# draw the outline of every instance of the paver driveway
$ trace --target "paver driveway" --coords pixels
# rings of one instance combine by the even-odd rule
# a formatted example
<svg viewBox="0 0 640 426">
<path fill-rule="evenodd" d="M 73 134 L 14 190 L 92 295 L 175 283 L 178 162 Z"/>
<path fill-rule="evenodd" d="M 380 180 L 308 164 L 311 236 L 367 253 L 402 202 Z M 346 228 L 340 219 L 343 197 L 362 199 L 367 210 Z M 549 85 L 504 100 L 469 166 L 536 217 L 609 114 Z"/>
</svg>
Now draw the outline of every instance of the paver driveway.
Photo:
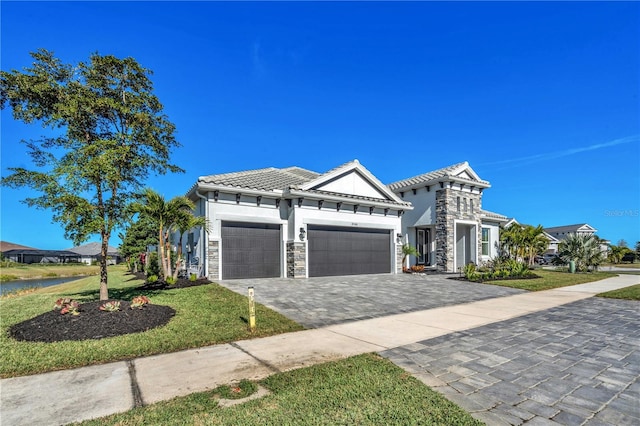
<svg viewBox="0 0 640 426">
<path fill-rule="evenodd" d="M 506 424 L 549 425 L 640 425 L 640 302 L 632 301 L 590 298 L 548 310 L 485 326 L 432 339 L 382 352 L 383 356 L 387 357 L 490 425 Z"/>
<path fill-rule="evenodd" d="M 267 279 L 249 279 L 218 281 L 221 285 L 246 296 L 249 285 L 254 287 L 256 300 L 309 328 L 314 328 L 351 321 L 447 306 L 522 293 L 525 291 L 509 288 L 461 281 L 449 279 L 450 275 L 438 274 L 402 274 L 396 275 L 382 274 L 298 279 L 275 278 Z"/>
</svg>

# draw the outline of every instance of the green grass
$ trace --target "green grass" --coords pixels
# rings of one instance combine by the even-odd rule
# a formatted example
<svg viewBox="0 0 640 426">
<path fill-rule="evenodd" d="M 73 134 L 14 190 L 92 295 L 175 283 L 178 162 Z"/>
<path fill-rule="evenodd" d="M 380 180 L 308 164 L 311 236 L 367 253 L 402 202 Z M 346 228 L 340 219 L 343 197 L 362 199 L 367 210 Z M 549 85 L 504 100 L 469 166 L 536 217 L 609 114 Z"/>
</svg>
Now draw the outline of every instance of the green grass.
<svg viewBox="0 0 640 426">
<path fill-rule="evenodd" d="M 539 269 L 533 272 L 541 278 L 532 279 L 510 280 L 488 281 L 483 284 L 488 284 L 508 287 L 532 291 L 536 291 L 552 289 L 567 286 L 596 281 L 616 276 L 616 273 L 604 272 L 580 273 L 571 274 L 567 272 L 545 270 Z"/>
<path fill-rule="evenodd" d="M 622 299 L 631 300 L 640 300 L 640 284 L 620 289 L 598 294 L 597 296 L 608 298 Z"/>
<path fill-rule="evenodd" d="M 81 423 L 85 425 L 135 425 L 146 424 L 179 425 L 345 425 L 482 425 L 467 413 L 389 361 L 371 353 L 346 359 L 270 376 L 259 383 L 271 391 L 270 395 L 227 408 L 218 407 L 215 397 L 216 391 L 202 392 L 95 420 Z"/>
<path fill-rule="evenodd" d="M 14 340 L 8 336 L 8 330 L 11 325 L 24 321 L 52 309 L 58 297 L 70 297 L 82 302 L 99 300 L 99 278 L 94 276 L 55 286 L 43 288 L 24 295 L 0 299 L 0 377 L 4 378 L 97 364 L 149 355 L 176 351 L 256 337 L 271 335 L 303 329 L 300 325 L 261 305 L 256 303 L 257 330 L 251 334 L 247 326 L 248 308 L 247 298 L 215 284 L 187 288 L 158 291 L 140 291 L 135 288 L 143 283 L 124 273 L 123 268 L 109 269 L 109 298 L 128 300 L 142 294 L 150 298 L 152 304 L 172 306 L 176 311 L 176 315 L 167 325 L 146 332 L 96 340 L 58 342 L 54 343 L 24 342 Z"/>
<path fill-rule="evenodd" d="M 94 265 L 76 264 L 25 264 L 11 263 L 1 267 L 0 282 L 21 279 L 32 279 L 46 277 L 60 277 L 97 275 L 99 272 L 99 266 Z M 110 269 L 119 267 L 109 266 Z"/>
</svg>

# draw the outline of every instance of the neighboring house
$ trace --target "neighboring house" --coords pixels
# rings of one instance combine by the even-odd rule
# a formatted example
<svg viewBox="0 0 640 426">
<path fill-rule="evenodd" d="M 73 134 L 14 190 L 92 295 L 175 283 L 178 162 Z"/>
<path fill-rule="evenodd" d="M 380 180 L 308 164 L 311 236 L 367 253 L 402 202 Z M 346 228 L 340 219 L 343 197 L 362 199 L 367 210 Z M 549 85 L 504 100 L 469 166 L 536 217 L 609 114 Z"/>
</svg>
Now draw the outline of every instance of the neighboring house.
<svg viewBox="0 0 640 426">
<path fill-rule="evenodd" d="M 87 264 L 91 264 L 100 260 L 101 252 L 101 243 L 93 242 L 78 246 L 68 249 L 68 251 L 75 253 L 80 256 L 79 262 Z M 120 263 L 121 259 L 118 249 L 111 246 L 108 247 L 108 264 L 115 264 Z"/>
<path fill-rule="evenodd" d="M 550 241 L 548 252 L 552 251 L 557 252 L 559 243 L 563 240 L 570 234 L 594 235 L 598 230 L 585 223 L 580 224 L 568 225 L 544 228 L 545 232 L 555 239 L 555 243 Z M 600 246 L 602 252 L 607 252 L 610 241 L 602 240 Z"/>
<path fill-rule="evenodd" d="M 269 168 L 206 176 L 201 176 L 186 195 L 196 203 L 196 215 L 205 216 L 209 222 L 209 233 L 201 229 L 189 234 L 185 245 L 189 254 L 203 260 L 204 274 L 211 279 L 274 277 L 303 278 L 307 277 L 380 273 L 395 273 L 401 270 L 401 216 L 413 208 L 409 202 L 403 201 L 356 160 L 321 174 L 297 167 L 281 168 Z"/>
<path fill-rule="evenodd" d="M 77 262 L 79 258 L 77 254 L 68 251 L 60 250 L 42 250 L 35 248 L 8 242 L 0 241 L 0 251 L 5 259 L 18 263 L 32 264 L 33 263 L 58 263 Z"/>
<path fill-rule="evenodd" d="M 471 262 L 478 264 L 491 259 L 498 255 L 496 242 L 499 241 L 499 225 L 508 222 L 508 217 L 482 209 L 482 192 L 491 185 L 478 176 L 466 161 L 464 162 L 393 183 L 387 186 L 403 200 L 412 204 L 415 208 L 402 216 L 402 233 L 408 236 L 408 243 L 417 247 L 420 254 L 417 258 L 411 257 L 410 264 L 424 265 L 445 272 L 455 272 L 461 267 Z"/>
<path fill-rule="evenodd" d="M 38 263 L 58 263 L 79 262 L 79 256 L 75 253 L 63 250 L 50 250 L 28 249 L 14 249 L 3 252 L 3 256 L 7 259 L 14 262 L 27 264 Z"/>
</svg>

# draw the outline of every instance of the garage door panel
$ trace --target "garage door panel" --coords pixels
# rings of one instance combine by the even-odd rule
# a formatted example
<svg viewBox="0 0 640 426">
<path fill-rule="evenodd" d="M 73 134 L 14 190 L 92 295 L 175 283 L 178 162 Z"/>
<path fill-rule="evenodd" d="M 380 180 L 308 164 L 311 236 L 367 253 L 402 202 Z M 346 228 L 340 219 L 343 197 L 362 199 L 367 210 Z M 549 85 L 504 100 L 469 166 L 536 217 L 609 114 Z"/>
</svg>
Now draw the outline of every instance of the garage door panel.
<svg viewBox="0 0 640 426">
<path fill-rule="evenodd" d="M 251 278 L 281 277 L 280 269 L 281 265 L 280 225 L 222 222 L 222 279 Z"/>
<path fill-rule="evenodd" d="M 390 231 L 384 230 L 338 227 L 325 227 L 309 225 L 308 229 L 309 259 L 309 276 L 325 276 L 348 275 L 378 273 L 391 273 Z"/>
</svg>

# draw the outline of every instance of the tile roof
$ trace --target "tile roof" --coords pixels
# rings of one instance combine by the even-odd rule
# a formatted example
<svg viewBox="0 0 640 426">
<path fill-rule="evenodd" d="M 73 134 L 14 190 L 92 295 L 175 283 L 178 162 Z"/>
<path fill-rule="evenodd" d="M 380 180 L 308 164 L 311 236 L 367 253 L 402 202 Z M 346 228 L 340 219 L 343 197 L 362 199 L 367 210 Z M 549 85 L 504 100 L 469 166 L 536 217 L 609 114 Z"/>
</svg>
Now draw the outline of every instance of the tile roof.
<svg viewBox="0 0 640 426">
<path fill-rule="evenodd" d="M 282 190 L 290 186 L 298 186 L 314 179 L 321 175 L 318 173 L 297 167 L 291 167 L 280 169 L 272 167 L 268 168 L 204 176 L 199 177 L 198 183 L 267 191 L 278 190 Z"/>
<path fill-rule="evenodd" d="M 453 173 L 464 167 L 470 167 L 466 161 L 452 165 L 433 171 L 389 184 L 388 187 L 393 191 L 414 186 L 419 186 L 426 183 L 443 178 L 456 177 Z M 481 180 L 478 183 L 489 185 L 489 182 Z M 471 182 L 476 182 L 474 181 L 468 180 Z"/>
<path fill-rule="evenodd" d="M 11 250 L 38 250 L 38 249 L 31 247 L 18 244 L 4 241 L 0 241 L 0 252 L 3 252 Z"/>
<path fill-rule="evenodd" d="M 581 224 L 567 225 L 554 227 L 550 227 L 544 228 L 544 231 L 549 233 L 566 232 L 575 232 L 580 228 L 587 226 L 586 227 L 593 229 L 593 232 L 597 231 L 592 227 L 585 223 Z"/>
<path fill-rule="evenodd" d="M 96 256 L 100 255 L 101 251 L 101 243 L 97 242 L 92 242 L 84 245 L 73 247 L 66 250 L 84 256 Z M 118 249 L 108 245 L 108 254 L 118 254 Z"/>
<path fill-rule="evenodd" d="M 507 221 L 508 217 L 498 213 L 492 212 L 483 209 L 479 211 L 481 215 L 487 218 L 500 219 L 498 220 Z"/>
</svg>

